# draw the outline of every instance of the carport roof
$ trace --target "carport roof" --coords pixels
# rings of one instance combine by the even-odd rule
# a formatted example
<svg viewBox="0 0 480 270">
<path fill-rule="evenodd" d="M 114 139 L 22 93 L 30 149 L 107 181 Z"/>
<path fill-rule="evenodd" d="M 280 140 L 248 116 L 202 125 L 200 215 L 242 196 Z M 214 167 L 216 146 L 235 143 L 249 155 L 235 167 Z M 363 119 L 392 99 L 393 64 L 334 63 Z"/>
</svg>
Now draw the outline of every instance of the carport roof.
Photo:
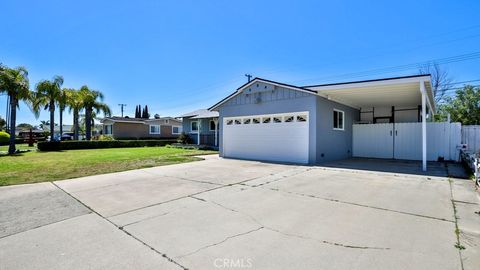
<svg viewBox="0 0 480 270">
<path fill-rule="evenodd" d="M 431 78 L 428 73 L 427 75 L 419 75 L 371 80 L 340 83 L 311 86 L 307 86 L 308 89 L 314 90 L 321 96 L 352 107 L 358 108 L 388 106 L 393 106 L 406 107 L 411 106 L 416 107 L 421 104 L 421 99 L 422 95 L 419 84 L 424 83 L 427 96 L 427 100 L 432 110 L 435 111 L 435 104 L 431 87 Z"/>
<path fill-rule="evenodd" d="M 425 75 L 416 75 L 368 80 L 344 82 L 328 84 L 305 86 L 301 87 L 260 78 L 256 78 L 249 82 L 241 86 L 234 92 L 212 106 L 209 110 L 215 110 L 221 105 L 230 99 L 241 93 L 244 89 L 256 82 L 262 82 L 294 90 L 318 95 L 342 104 L 358 109 L 368 107 L 392 106 L 407 107 L 412 106 L 416 107 L 421 104 L 421 96 L 420 83 L 424 83 L 427 96 L 427 102 L 434 113 L 435 109 L 435 103 L 431 86 L 431 77 L 429 73 Z"/>
</svg>

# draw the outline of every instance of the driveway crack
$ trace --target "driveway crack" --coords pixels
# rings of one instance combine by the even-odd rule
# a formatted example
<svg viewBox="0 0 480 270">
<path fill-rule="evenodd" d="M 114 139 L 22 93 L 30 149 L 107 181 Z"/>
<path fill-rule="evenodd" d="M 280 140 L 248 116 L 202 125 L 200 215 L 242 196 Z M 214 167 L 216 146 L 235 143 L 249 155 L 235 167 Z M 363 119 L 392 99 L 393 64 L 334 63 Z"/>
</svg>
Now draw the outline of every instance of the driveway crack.
<svg viewBox="0 0 480 270">
<path fill-rule="evenodd" d="M 292 237 L 301 239 L 306 240 L 315 241 L 320 243 L 347 248 L 358 249 L 366 249 L 387 250 L 391 249 L 387 247 L 381 247 L 361 246 L 351 245 L 334 242 L 318 239 L 301 235 L 293 234 L 284 232 L 280 230 L 273 228 L 262 223 L 252 216 L 248 214 L 232 208 L 226 206 L 215 201 L 209 200 L 203 200 L 205 201 L 214 204 L 227 210 L 241 214 L 249 218 L 254 222 L 264 229 L 278 233 L 288 237 Z"/>
<path fill-rule="evenodd" d="M 181 258 L 192 255 L 201 251 L 208 248 L 219 245 L 231 239 L 249 234 L 260 230 L 264 228 L 263 226 L 262 226 L 255 229 L 245 232 L 241 233 L 226 237 L 226 238 L 221 241 L 199 248 L 196 250 L 186 254 L 182 255 L 176 258 Z"/>
<path fill-rule="evenodd" d="M 160 255 L 170 262 L 178 266 L 184 270 L 188 270 L 189 269 L 185 267 L 170 257 L 168 255 L 157 250 L 152 246 L 151 246 L 137 237 L 133 235 L 127 231 L 123 229 L 123 227 L 118 226 L 113 222 L 96 211 L 69 193 L 53 182 L 51 182 L 53 185 L 78 202 L 90 210 L 90 211 L 114 226 L 124 233 L 142 244 L 147 247 L 154 252 Z"/>
</svg>

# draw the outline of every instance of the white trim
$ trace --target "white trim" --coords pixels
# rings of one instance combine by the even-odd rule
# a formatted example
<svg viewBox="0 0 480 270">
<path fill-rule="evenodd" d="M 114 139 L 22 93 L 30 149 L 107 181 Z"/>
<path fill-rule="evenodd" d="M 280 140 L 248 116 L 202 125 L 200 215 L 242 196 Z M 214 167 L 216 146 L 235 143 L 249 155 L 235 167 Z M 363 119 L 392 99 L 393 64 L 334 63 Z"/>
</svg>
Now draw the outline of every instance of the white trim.
<svg viewBox="0 0 480 270">
<path fill-rule="evenodd" d="M 172 128 L 172 135 L 176 135 L 181 133 L 180 130 L 180 126 L 171 126 Z M 177 128 L 178 130 L 179 131 L 175 133 L 174 130 L 174 128 Z"/>
<path fill-rule="evenodd" d="M 157 135 L 161 134 L 161 125 L 149 125 L 149 134 L 152 135 Z M 154 132 L 153 134 L 152 131 L 152 127 L 158 127 L 158 133 Z"/>
<path fill-rule="evenodd" d="M 315 86 L 308 87 L 306 88 L 315 91 L 328 90 L 332 90 L 348 88 L 359 88 L 377 86 L 391 85 L 398 84 L 413 83 L 427 81 L 431 79 L 430 75 L 424 75 L 426 76 L 421 76 L 410 78 L 389 79 L 385 80 L 379 80 L 368 82 L 356 82 L 340 84 L 321 86 Z"/>
<path fill-rule="evenodd" d="M 137 123 L 145 124 L 145 122 L 139 121 L 131 121 L 115 120 L 109 119 L 105 119 L 101 121 L 103 121 L 110 121 L 114 123 L 120 122 L 121 123 L 135 123 L 139 124 Z M 101 122 L 103 123 L 105 122 Z"/>
<path fill-rule="evenodd" d="M 426 94 L 424 82 L 420 82 L 420 88 L 422 95 L 422 169 L 423 171 L 427 171 L 427 143 L 426 118 Z"/>
<path fill-rule="evenodd" d="M 111 124 L 104 124 L 104 128 L 103 129 L 104 135 L 113 135 L 113 123 Z M 111 127 L 111 133 L 107 134 L 106 131 L 105 127 L 106 127 L 109 126 Z"/>
<path fill-rule="evenodd" d="M 197 134 L 195 133 L 200 133 L 198 132 L 200 127 L 199 126 L 199 121 L 191 121 L 190 124 L 190 133 Z M 193 123 L 197 123 L 197 129 L 195 132 L 193 129 Z"/>
<path fill-rule="evenodd" d="M 342 113 L 342 128 L 335 128 L 335 121 L 333 124 L 333 130 L 344 131 L 345 129 L 345 112 L 341 110 L 337 109 L 336 110 L 334 107 L 333 112 L 337 111 L 336 112 Z M 334 116 L 334 113 L 333 114 Z"/>
</svg>

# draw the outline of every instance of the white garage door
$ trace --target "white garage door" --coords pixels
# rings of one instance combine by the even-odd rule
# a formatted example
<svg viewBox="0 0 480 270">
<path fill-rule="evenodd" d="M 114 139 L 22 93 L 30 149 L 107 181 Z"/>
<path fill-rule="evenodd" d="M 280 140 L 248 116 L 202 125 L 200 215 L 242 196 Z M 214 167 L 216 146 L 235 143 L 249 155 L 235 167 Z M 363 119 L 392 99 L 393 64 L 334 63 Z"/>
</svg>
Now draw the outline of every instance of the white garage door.
<svg viewBox="0 0 480 270">
<path fill-rule="evenodd" d="M 258 160 L 303 163 L 308 163 L 309 119 L 308 112 L 296 112 L 294 113 L 244 116 L 240 117 L 232 117 L 224 118 L 223 127 L 223 155 L 227 157 Z"/>
</svg>

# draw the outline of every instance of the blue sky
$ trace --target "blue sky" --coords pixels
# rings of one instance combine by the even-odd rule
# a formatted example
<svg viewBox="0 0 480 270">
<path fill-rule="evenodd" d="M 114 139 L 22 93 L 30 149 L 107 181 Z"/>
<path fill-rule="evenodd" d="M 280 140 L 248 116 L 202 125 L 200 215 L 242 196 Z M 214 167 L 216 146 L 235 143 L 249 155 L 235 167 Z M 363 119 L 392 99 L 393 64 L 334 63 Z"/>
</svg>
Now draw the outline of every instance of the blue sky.
<svg viewBox="0 0 480 270">
<path fill-rule="evenodd" d="M 31 88 L 41 79 L 49 79 L 57 74 L 65 77 L 64 87 L 78 88 L 84 84 L 103 92 L 115 115 L 120 115 L 119 103 L 127 103 L 126 114 L 133 115 L 136 104 L 148 105 L 151 113 L 158 113 L 163 116 L 176 116 L 195 109 L 208 107 L 246 82 L 245 73 L 264 78 L 300 85 L 416 74 L 417 68 L 396 72 L 371 74 L 365 77 L 345 76 L 350 73 L 421 62 L 480 51 L 479 1 L 272 1 L 160 1 L 152 0 L 122 1 L 1 1 L 2 39 L 0 43 L 0 61 L 10 67 L 22 65 L 29 69 Z M 480 79 L 479 58 L 444 65 L 455 81 Z M 16 123 L 25 122 L 36 123 L 49 118 L 45 111 L 37 121 L 26 106 L 22 105 Z M 5 116 L 6 96 L 0 96 L 0 115 Z M 72 123 L 71 117 L 67 115 L 65 122 Z"/>
</svg>

